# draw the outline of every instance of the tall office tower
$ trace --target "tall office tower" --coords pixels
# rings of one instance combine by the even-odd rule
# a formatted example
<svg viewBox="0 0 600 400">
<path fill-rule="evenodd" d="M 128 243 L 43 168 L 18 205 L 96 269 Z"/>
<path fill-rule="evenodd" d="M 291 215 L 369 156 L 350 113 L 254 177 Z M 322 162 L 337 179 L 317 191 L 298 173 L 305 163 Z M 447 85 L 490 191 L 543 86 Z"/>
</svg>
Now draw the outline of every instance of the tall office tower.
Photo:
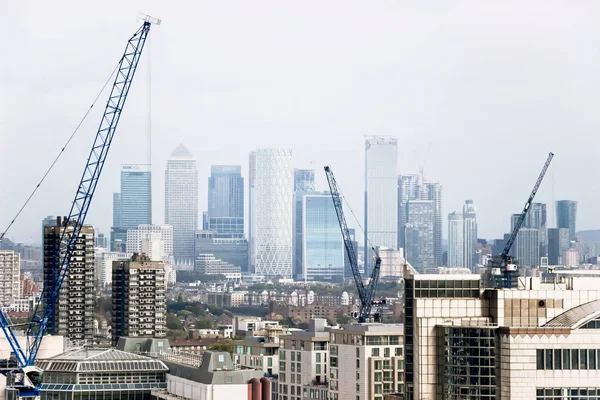
<svg viewBox="0 0 600 400">
<path fill-rule="evenodd" d="M 285 149 L 257 149 L 250 154 L 249 183 L 250 192 L 249 203 L 250 216 L 249 221 L 249 266 L 256 274 L 271 277 L 279 276 L 292 279 L 292 223 L 293 191 L 294 185 L 293 181 L 292 154 L 291 150 Z"/>
<path fill-rule="evenodd" d="M 208 254 L 212 254 L 218 259 L 222 260 L 230 264 L 240 267 L 243 273 L 250 273 L 248 266 L 248 240 L 245 238 L 218 238 L 214 237 L 214 233 L 209 231 L 196 231 L 195 238 L 196 258 L 195 262 L 196 266 L 199 258 L 204 255 Z"/>
<path fill-rule="evenodd" d="M 214 237 L 233 238 L 242 238 L 244 235 L 244 180 L 241 175 L 241 166 L 237 165 L 213 165 L 211 168 L 211 175 L 208 181 L 208 229 L 217 235 Z"/>
<path fill-rule="evenodd" d="M 405 254 L 409 263 L 419 272 L 423 272 L 426 268 L 430 268 L 434 266 L 434 234 L 435 212 L 435 205 L 433 201 L 427 200 L 409 200 L 407 204 L 408 221 L 406 227 L 406 250 Z"/>
<path fill-rule="evenodd" d="M 130 229 L 134 229 L 141 224 L 152 224 L 151 174 L 150 165 L 131 165 L 122 165 L 121 170 L 120 214 L 120 228 Z"/>
<path fill-rule="evenodd" d="M 365 272 L 369 275 L 374 265 L 371 248 L 381 246 L 393 249 L 398 249 L 398 178 L 397 170 L 398 158 L 398 147 L 396 138 L 374 136 L 365 138 L 365 220 L 364 224 L 365 234 L 364 242 L 365 250 Z"/>
<path fill-rule="evenodd" d="M 442 212 L 442 188 L 439 183 L 427 182 L 424 185 L 424 194 L 423 199 L 433 201 L 434 205 L 434 266 L 439 266 L 443 265 L 442 258 L 442 223 L 443 219 Z"/>
<path fill-rule="evenodd" d="M 145 238 L 152 238 L 159 241 L 160 251 L 163 255 L 163 257 L 169 257 L 174 255 L 174 231 L 172 226 L 168 225 L 139 225 L 136 229 L 131 229 L 127 231 L 127 242 L 126 253 L 138 253 L 145 252 L 142 245 Z"/>
<path fill-rule="evenodd" d="M 294 253 L 295 276 L 296 280 L 313 281 L 341 281 L 344 277 L 344 245 L 338 222 L 335 208 L 328 192 L 316 193 L 296 192 L 295 196 L 294 229 L 293 249 Z"/>
<path fill-rule="evenodd" d="M 315 192 L 315 175 L 314 170 L 306 169 L 294 169 L 294 192 Z"/>
<path fill-rule="evenodd" d="M 135 253 L 130 261 L 113 261 L 112 282 L 112 342 L 114 347 L 120 337 L 139 337 L 160 338 L 166 336 L 166 291 L 165 268 L 162 262 L 151 261 L 147 256 Z"/>
<path fill-rule="evenodd" d="M 180 144 L 171 154 L 167 162 L 165 174 L 165 223 L 173 227 L 173 257 L 178 260 L 194 260 L 195 256 L 194 245 L 194 237 L 198 224 L 198 175 L 195 159 L 184 145 Z"/>
<path fill-rule="evenodd" d="M 559 228 L 548 228 L 548 265 L 559 265 L 560 256 L 559 245 Z"/>
<path fill-rule="evenodd" d="M 520 267 L 536 267 L 540 265 L 539 242 L 539 232 L 537 229 L 521 228 L 517 234 L 516 243 L 516 256 Z"/>
<path fill-rule="evenodd" d="M 464 222 L 462 214 L 453 212 L 448 215 L 448 266 L 453 268 L 457 267 L 461 268 L 464 267 Z"/>
<path fill-rule="evenodd" d="M 423 191 L 423 187 L 420 175 L 414 174 L 409 174 L 407 175 L 398 175 L 398 182 L 398 226 L 397 230 L 398 234 L 398 246 L 404 248 L 404 225 L 408 222 L 406 209 L 408 200 L 417 200 L 422 198 Z"/>
<path fill-rule="evenodd" d="M 476 210 L 472 200 L 466 200 L 463 209 L 464 231 L 463 238 L 464 236 L 464 267 L 474 272 L 477 261 L 476 255 L 477 233 Z"/>
<path fill-rule="evenodd" d="M 98 233 L 96 237 L 95 244 L 96 247 L 103 248 L 108 248 L 108 241 L 104 234 L 102 233 Z"/>
<path fill-rule="evenodd" d="M 59 299 L 53 315 L 49 315 L 48 333 L 55 335 L 63 335 L 74 341 L 92 341 L 94 337 L 94 307 L 95 285 L 94 228 L 86 225 L 82 227 L 80 235 L 75 245 L 75 251 L 70 261 L 70 266 L 60 291 Z M 44 230 L 44 282 L 43 301 L 50 302 L 49 296 L 53 291 L 56 283 L 55 276 L 59 269 L 64 254 L 60 249 L 60 239 L 65 228 L 68 235 L 73 233 L 73 224 L 66 224 L 66 218 L 57 217 L 55 224 L 46 226 Z"/>
<path fill-rule="evenodd" d="M 560 200 L 556 202 L 556 206 L 557 228 L 569 228 L 569 240 L 573 243 L 576 239 L 576 224 L 577 202 L 570 200 Z"/>
<path fill-rule="evenodd" d="M 0 305 L 3 307 L 8 307 L 16 299 L 20 298 L 20 254 L 16 252 L 8 250 L 0 250 Z"/>
<path fill-rule="evenodd" d="M 126 242 L 127 236 L 127 229 L 121 227 L 121 193 L 113 193 L 113 220 L 111 229 L 110 240 L 110 245 L 109 247 L 111 251 L 125 251 Z"/>
<path fill-rule="evenodd" d="M 121 221 L 121 194 L 119 193 L 113 193 L 113 226 L 116 227 L 121 227 L 122 222 Z"/>
</svg>

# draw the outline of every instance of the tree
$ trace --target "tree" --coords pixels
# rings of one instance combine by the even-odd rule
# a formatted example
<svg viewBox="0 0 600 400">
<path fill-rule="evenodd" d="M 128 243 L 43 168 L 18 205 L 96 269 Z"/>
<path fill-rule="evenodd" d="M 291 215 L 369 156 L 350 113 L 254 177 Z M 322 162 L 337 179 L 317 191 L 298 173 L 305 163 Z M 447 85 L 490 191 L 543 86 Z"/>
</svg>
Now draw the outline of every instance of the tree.
<svg viewBox="0 0 600 400">
<path fill-rule="evenodd" d="M 226 339 L 215 343 L 211 348 L 210 346 L 209 350 L 216 351 L 227 352 L 231 354 L 233 354 L 233 349 L 234 343 L 232 339 Z"/>
<path fill-rule="evenodd" d="M 178 296 L 177 301 L 179 303 L 183 303 L 184 301 L 183 293 L 182 295 L 181 292 Z"/>
<path fill-rule="evenodd" d="M 183 327 L 180 320 L 179 319 L 175 314 L 171 313 L 167 313 L 167 328 L 171 330 L 179 330 L 183 329 Z"/>
<path fill-rule="evenodd" d="M 204 317 L 198 319 L 195 325 L 197 329 L 212 329 L 213 327 L 213 323 L 212 319 Z"/>
</svg>

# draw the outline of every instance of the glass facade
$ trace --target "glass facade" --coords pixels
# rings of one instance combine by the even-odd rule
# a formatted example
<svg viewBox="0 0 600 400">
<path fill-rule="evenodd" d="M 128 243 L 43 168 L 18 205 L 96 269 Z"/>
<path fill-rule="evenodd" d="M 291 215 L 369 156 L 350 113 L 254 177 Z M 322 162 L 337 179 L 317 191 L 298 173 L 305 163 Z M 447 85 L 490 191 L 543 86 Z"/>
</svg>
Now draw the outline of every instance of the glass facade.
<svg viewBox="0 0 600 400">
<path fill-rule="evenodd" d="M 536 388 L 536 400 L 600 400 L 600 387 L 588 388 Z"/>
<path fill-rule="evenodd" d="M 314 170 L 300 169 L 294 169 L 294 192 L 310 192 L 315 191 L 315 183 Z"/>
<path fill-rule="evenodd" d="M 540 249 L 539 232 L 537 229 L 521 228 L 517 234 L 516 243 L 516 255 L 519 266 L 534 267 L 540 266 Z"/>
<path fill-rule="evenodd" d="M 208 180 L 208 229 L 216 234 L 216 237 L 231 238 L 242 238 L 244 234 L 244 181 L 241 175 L 241 166 L 237 165 L 213 165 L 211 168 L 211 175 Z"/>
<path fill-rule="evenodd" d="M 365 220 L 364 224 L 365 236 L 364 241 L 366 250 L 365 265 L 365 270 L 369 275 L 374 264 L 372 261 L 371 246 L 376 247 L 381 246 L 393 249 L 398 249 L 398 177 L 397 173 L 398 153 L 397 139 L 388 137 L 373 137 L 365 138 Z"/>
<path fill-rule="evenodd" d="M 150 165 L 122 165 L 121 170 L 120 216 L 120 228 L 130 229 L 134 229 L 141 224 L 152 224 L 151 174 Z M 113 198 L 114 204 L 116 200 Z"/>
<path fill-rule="evenodd" d="M 302 253 L 302 279 L 310 281 L 330 281 L 343 279 L 344 273 L 344 246 L 335 209 L 330 194 L 325 193 L 317 195 L 302 195 L 302 235 L 301 239 Z"/>
<path fill-rule="evenodd" d="M 168 159 L 165 174 L 165 223 L 173 227 L 173 257 L 178 260 L 195 260 L 194 243 L 194 237 L 198 224 L 198 174 L 195 160 L 186 147 L 180 144 L 173 152 Z"/>
<path fill-rule="evenodd" d="M 577 202 L 569 200 L 560 200 L 556 202 L 556 206 L 557 228 L 565 228 L 569 229 L 569 241 L 576 241 L 576 224 Z"/>
<path fill-rule="evenodd" d="M 434 234 L 435 212 L 435 206 L 433 201 L 425 200 L 410 200 L 407 205 L 408 221 L 406 231 L 406 256 L 408 261 L 417 271 L 422 272 L 427 268 L 434 266 Z"/>
<path fill-rule="evenodd" d="M 464 231 L 463 236 L 463 258 L 464 256 L 463 266 L 475 273 L 475 267 L 477 263 L 476 249 L 477 241 L 477 231 L 476 210 L 472 200 L 466 200 L 466 201 L 463 207 L 463 227 Z"/>
<path fill-rule="evenodd" d="M 249 264 L 255 274 L 270 277 L 292 278 L 292 217 L 294 178 L 292 164 L 292 152 L 288 149 L 257 149 L 250 154 L 249 177 Z"/>
<path fill-rule="evenodd" d="M 443 354 L 444 362 L 441 371 L 441 382 L 443 382 L 443 398 L 450 400 L 474 399 L 489 400 L 496 399 L 497 384 L 496 351 L 496 329 L 480 327 L 439 327 L 443 332 L 439 339 L 443 341 L 441 350 L 437 354 Z"/>
<path fill-rule="evenodd" d="M 222 260 L 230 264 L 240 267 L 242 272 L 250 272 L 248 269 L 248 241 L 244 238 L 215 238 L 211 232 L 203 231 L 196 233 L 195 237 L 196 255 L 203 254 L 212 254 L 217 258 Z"/>
</svg>

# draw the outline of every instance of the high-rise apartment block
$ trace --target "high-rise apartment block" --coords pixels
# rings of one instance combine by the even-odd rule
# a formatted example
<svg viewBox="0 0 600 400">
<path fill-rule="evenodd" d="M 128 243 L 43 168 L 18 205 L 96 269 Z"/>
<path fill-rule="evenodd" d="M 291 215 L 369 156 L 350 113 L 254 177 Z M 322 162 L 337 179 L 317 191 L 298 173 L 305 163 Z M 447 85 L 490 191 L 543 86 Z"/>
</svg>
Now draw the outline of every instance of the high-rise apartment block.
<svg viewBox="0 0 600 400">
<path fill-rule="evenodd" d="M 332 329 L 330 333 L 329 349 L 330 381 L 330 393 L 328 398 L 332 400 L 355 399 L 381 399 L 385 396 L 393 393 L 400 394 L 404 393 L 404 370 L 405 366 L 404 355 L 404 329 L 402 324 L 369 324 L 354 324 Z"/>
<path fill-rule="evenodd" d="M 165 269 L 162 262 L 151 261 L 147 256 L 135 253 L 130 261 L 117 261 L 113 262 L 112 281 L 112 339 L 113 345 L 117 344 L 119 337 L 139 337 L 158 338 L 166 336 L 166 293 Z"/>
<path fill-rule="evenodd" d="M 7 307 L 15 300 L 21 297 L 20 294 L 20 254 L 11 250 L 0 250 L 0 306 Z"/>
<path fill-rule="evenodd" d="M 472 200 L 466 200 L 466 201 L 463 207 L 463 227 L 464 231 L 463 238 L 463 243 L 464 249 L 463 253 L 464 259 L 464 267 L 474 272 L 477 262 L 476 250 L 477 240 L 477 231 L 476 210 Z"/>
<path fill-rule="evenodd" d="M 453 212 L 448 215 L 448 259 L 447 266 L 453 268 L 464 268 L 464 224 L 463 215 L 457 212 Z"/>
<path fill-rule="evenodd" d="M 294 169 L 294 192 L 315 192 L 315 175 L 314 170 L 308 169 Z"/>
<path fill-rule="evenodd" d="M 427 200 L 409 200 L 406 207 L 407 213 L 406 234 L 405 255 L 409 263 L 416 269 L 421 272 L 428 268 L 434 267 L 434 235 L 435 213 L 435 205 L 433 201 Z"/>
<path fill-rule="evenodd" d="M 398 144 L 396 138 L 375 136 L 365 138 L 365 208 L 364 221 L 365 236 L 364 240 L 365 250 L 365 271 L 369 273 L 374 265 L 371 252 L 371 246 L 377 247 L 382 246 L 398 250 L 398 176 L 397 172 L 398 156 Z"/>
<path fill-rule="evenodd" d="M 272 277 L 280 276 L 288 279 L 292 279 L 292 217 L 294 178 L 292 164 L 292 150 L 280 149 L 257 149 L 250 154 L 249 183 L 249 208 L 250 212 L 249 225 L 249 265 L 257 275 Z"/>
<path fill-rule="evenodd" d="M 313 281 L 339 281 L 344 279 L 344 244 L 338 223 L 336 211 L 332 201 L 331 196 L 328 192 L 296 192 L 294 196 L 294 211 L 293 219 L 294 231 L 293 240 L 294 262 L 294 271 L 296 280 Z"/>
<path fill-rule="evenodd" d="M 577 205 L 577 201 L 567 200 L 560 200 L 556 202 L 556 208 L 557 228 L 569 228 L 569 240 L 573 243 L 576 239 L 576 225 Z"/>
<path fill-rule="evenodd" d="M 198 225 L 198 174 L 194 157 L 184 145 L 180 144 L 171 154 L 167 162 L 165 173 L 165 223 L 173 227 L 173 256 L 178 260 L 194 260 L 195 256 L 194 243 L 194 235 Z"/>
<path fill-rule="evenodd" d="M 244 235 L 244 180 L 241 175 L 241 166 L 237 165 L 213 165 L 211 168 L 211 175 L 208 181 L 208 230 L 215 232 L 215 237 L 232 238 L 242 238 Z"/>
<path fill-rule="evenodd" d="M 74 341 L 81 342 L 85 341 L 92 342 L 94 335 L 94 314 L 95 278 L 94 229 L 90 226 L 83 226 L 75 245 L 75 249 L 69 262 L 70 266 L 60 291 L 59 298 L 54 310 L 54 314 L 49 316 L 48 333 L 55 335 L 63 335 Z M 44 228 L 44 285 L 43 302 L 55 301 L 49 298 L 57 283 L 55 277 L 59 270 L 61 262 L 64 256 L 60 249 L 61 237 L 65 229 L 68 236 L 73 232 L 73 223 L 67 223 L 66 218 L 57 217 L 54 225 L 49 225 Z"/>
</svg>

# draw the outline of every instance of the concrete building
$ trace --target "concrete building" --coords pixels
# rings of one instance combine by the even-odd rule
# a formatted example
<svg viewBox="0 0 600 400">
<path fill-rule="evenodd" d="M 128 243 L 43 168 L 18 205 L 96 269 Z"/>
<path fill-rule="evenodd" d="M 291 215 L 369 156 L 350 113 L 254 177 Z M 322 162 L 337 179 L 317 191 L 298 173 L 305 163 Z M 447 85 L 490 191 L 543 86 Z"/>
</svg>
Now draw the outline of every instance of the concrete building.
<svg viewBox="0 0 600 400">
<path fill-rule="evenodd" d="M 212 275 L 220 274 L 225 276 L 227 280 L 236 281 L 240 281 L 242 276 L 240 267 L 231 264 L 217 258 L 211 254 L 199 254 L 196 259 L 195 270 L 201 274 Z"/>
<path fill-rule="evenodd" d="M 404 393 L 405 381 L 405 374 L 403 324 L 390 324 L 368 323 L 348 325 L 330 331 L 329 355 L 330 377 L 329 386 L 330 390 L 328 399 L 332 400 L 355 399 L 359 400 L 382 399 L 386 395 L 394 393 Z"/>
<path fill-rule="evenodd" d="M 577 267 L 580 265 L 579 252 L 574 247 L 563 252 L 562 258 L 564 266 L 572 268 L 573 267 Z"/>
<path fill-rule="evenodd" d="M 249 183 L 250 190 L 249 205 L 250 214 L 249 223 L 249 266 L 254 273 L 268 277 L 280 277 L 292 280 L 292 215 L 294 182 L 291 150 L 283 149 L 257 149 L 250 154 Z"/>
<path fill-rule="evenodd" d="M 369 275 L 374 265 L 369 244 L 376 247 L 381 246 L 398 250 L 398 176 L 397 172 L 398 156 L 398 144 L 396 138 L 375 136 L 365 138 L 365 202 L 364 227 L 365 235 L 364 239 L 365 249 L 365 271 Z"/>
<path fill-rule="evenodd" d="M 462 266 L 474 272 L 477 262 L 476 250 L 477 242 L 477 229 L 476 210 L 472 200 L 466 200 L 463 209 L 463 227 L 464 231 L 463 236 L 463 245 L 464 249 L 463 252 L 464 262 Z"/>
<path fill-rule="evenodd" d="M 53 315 L 49 315 L 48 333 L 54 335 L 63 335 L 76 342 L 85 342 L 92 343 L 94 335 L 93 329 L 95 285 L 94 231 L 93 227 L 87 225 L 82 227 L 79 237 L 75 244 L 75 251 L 71 257 L 69 269 L 65 277 Z M 57 217 L 54 225 L 47 225 L 44 229 L 44 290 L 42 296 L 45 303 L 51 301 L 49 297 L 53 291 L 56 284 L 55 277 L 59 270 L 64 254 L 60 249 L 61 237 L 64 229 L 69 236 L 73 231 L 73 225 L 66 222 L 66 218 Z"/>
<path fill-rule="evenodd" d="M 448 267 L 453 268 L 464 268 L 464 222 L 462 214 L 455 212 L 453 212 L 448 215 Z"/>
<path fill-rule="evenodd" d="M 217 238 L 213 232 L 207 231 L 197 231 L 195 235 L 195 240 L 196 258 L 203 254 L 212 254 L 217 258 L 222 260 L 235 266 L 239 266 L 242 272 L 248 272 L 248 240 L 244 238 Z"/>
<path fill-rule="evenodd" d="M 20 298 L 20 254 L 10 250 L 0 250 L 0 306 L 5 307 L 10 306 L 16 299 Z"/>
<path fill-rule="evenodd" d="M 406 237 L 405 254 L 410 264 L 420 271 L 434 266 L 434 234 L 435 212 L 435 205 L 433 201 L 427 200 L 409 200 L 407 204 L 407 211 L 408 221 L 406 227 Z"/>
<path fill-rule="evenodd" d="M 128 260 L 132 257 L 133 253 L 124 253 L 108 251 L 103 248 L 95 248 L 95 263 L 96 283 L 99 288 L 103 288 L 112 283 L 112 263 L 115 261 L 124 261 Z"/>
<path fill-rule="evenodd" d="M 397 280 L 402 278 L 404 274 L 404 269 L 406 261 L 403 256 L 403 252 L 399 250 L 394 250 L 386 248 L 378 248 L 379 254 L 381 259 L 380 274 L 381 279 Z"/>
<path fill-rule="evenodd" d="M 576 241 L 576 227 L 577 205 L 577 201 L 567 200 L 560 200 L 556 202 L 556 207 L 557 227 L 569 229 L 569 241 L 573 242 Z"/>
<path fill-rule="evenodd" d="M 176 260 L 194 260 L 195 256 L 194 247 L 194 235 L 198 225 L 198 174 L 194 157 L 184 145 L 180 144 L 171 154 L 167 161 L 165 173 L 165 224 L 173 226 L 173 255 Z"/>
<path fill-rule="evenodd" d="M 244 234 L 244 180 L 241 174 L 241 166 L 237 165 L 213 165 L 211 168 L 211 175 L 208 180 L 208 230 L 214 233 L 216 238 L 243 238 Z"/>
<path fill-rule="evenodd" d="M 315 174 L 314 170 L 310 169 L 294 169 L 294 192 L 315 192 Z"/>
<path fill-rule="evenodd" d="M 279 366 L 279 386 L 278 390 L 280 399 L 288 399 L 303 398 L 304 392 L 308 394 L 309 390 L 327 393 L 328 387 L 327 383 L 329 375 L 328 366 L 329 344 L 329 333 L 325 331 L 326 319 L 310 319 L 308 331 L 297 331 L 280 337 Z"/>
<path fill-rule="evenodd" d="M 234 351 L 233 355 L 235 364 L 243 368 L 259 369 L 268 376 L 279 375 L 279 359 L 280 337 L 283 333 L 283 327 L 278 325 L 272 325 L 265 328 L 260 336 L 256 336 L 262 331 L 253 331 L 242 340 L 236 340 L 234 344 Z"/>
<path fill-rule="evenodd" d="M 146 224 L 137 226 L 137 229 L 129 229 L 127 232 L 127 240 L 126 253 L 144 253 L 150 257 L 153 261 L 161 261 L 165 258 L 174 256 L 174 231 L 172 226 L 168 225 L 155 225 Z M 148 247 L 145 250 L 144 245 Z"/>
<path fill-rule="evenodd" d="M 298 192 L 294 193 L 293 238 L 294 268 L 296 280 L 309 281 L 342 281 L 344 277 L 344 245 L 338 222 L 336 211 L 330 194 L 326 192 Z"/>
<path fill-rule="evenodd" d="M 160 262 L 152 261 L 146 256 L 142 254 L 134 254 L 130 261 L 113 261 L 112 284 L 112 337 L 113 345 L 117 344 L 119 337 L 166 337 L 166 300 L 165 293 L 166 289 L 164 265 Z"/>
</svg>

